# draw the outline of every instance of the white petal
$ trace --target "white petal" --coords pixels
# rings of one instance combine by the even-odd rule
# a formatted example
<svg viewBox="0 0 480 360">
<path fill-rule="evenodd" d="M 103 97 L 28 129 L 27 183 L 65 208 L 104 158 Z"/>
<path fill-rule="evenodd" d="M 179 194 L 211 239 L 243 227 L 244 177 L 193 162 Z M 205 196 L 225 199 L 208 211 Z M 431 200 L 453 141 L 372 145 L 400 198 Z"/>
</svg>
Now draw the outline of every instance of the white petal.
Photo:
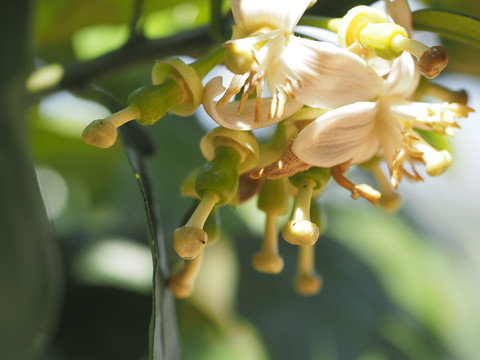
<svg viewBox="0 0 480 360">
<path fill-rule="evenodd" d="M 389 15 L 394 21 L 397 24 L 405 28 L 410 36 L 413 34 L 412 20 L 412 16 L 407 0 L 385 0 L 386 10 Z"/>
<path fill-rule="evenodd" d="M 287 101 L 284 110 L 282 117 L 274 117 L 272 120 L 268 119 L 272 98 L 264 98 L 261 105 L 261 120 L 255 123 L 255 99 L 249 99 L 246 104 L 241 114 L 238 115 L 239 101 L 230 102 L 218 109 L 213 99 L 225 90 L 222 84 L 222 77 L 213 78 L 205 87 L 204 98 L 203 104 L 206 111 L 218 124 L 227 128 L 238 130 L 250 130 L 265 127 L 276 123 L 290 116 L 300 109 L 303 105 L 301 103 L 291 100 Z"/>
<path fill-rule="evenodd" d="M 235 23 L 239 27 L 244 31 L 250 34 L 259 30 L 264 27 L 268 27 L 272 29 L 281 29 L 288 33 L 292 33 L 297 23 L 311 2 L 311 0 L 232 0 L 230 1 Z"/>
<path fill-rule="evenodd" d="M 420 74 L 415 65 L 412 55 L 406 52 L 404 52 L 401 56 L 393 61 L 391 70 L 385 82 L 385 86 L 382 94 L 390 96 L 393 95 L 397 95 L 404 99 L 408 99 L 413 94 L 417 87 L 420 79 Z"/>
<path fill-rule="evenodd" d="M 296 100 L 312 107 L 333 108 L 360 101 L 370 101 L 376 98 L 382 89 L 384 80 L 380 77 L 359 57 L 346 50 L 331 44 L 290 36 L 287 46 L 282 55 L 283 62 L 289 67 L 290 71 L 294 72 L 301 81 L 303 87 L 293 89 Z"/>
<path fill-rule="evenodd" d="M 379 143 L 378 139 L 374 136 L 375 117 L 377 110 L 377 103 L 373 102 L 358 102 L 328 112 L 317 119 L 301 131 L 294 142 L 292 149 L 295 154 L 302 160 L 310 164 L 321 167 L 331 167 L 345 162 L 352 159 L 354 163 L 361 163 L 367 161 L 378 151 Z"/>
</svg>

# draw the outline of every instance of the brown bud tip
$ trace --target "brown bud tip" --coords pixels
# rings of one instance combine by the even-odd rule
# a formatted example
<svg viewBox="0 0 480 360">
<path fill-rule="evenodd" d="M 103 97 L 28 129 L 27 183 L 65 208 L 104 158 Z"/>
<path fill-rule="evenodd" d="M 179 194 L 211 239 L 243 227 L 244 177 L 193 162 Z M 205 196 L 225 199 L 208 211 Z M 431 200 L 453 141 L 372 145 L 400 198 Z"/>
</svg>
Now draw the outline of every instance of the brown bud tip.
<svg viewBox="0 0 480 360">
<path fill-rule="evenodd" d="M 173 233 L 173 246 L 175 250 L 179 256 L 185 259 L 192 259 L 198 256 L 205 246 L 207 242 L 208 237 L 206 232 L 200 228 L 183 226 L 183 227 L 176 229 Z"/>
<path fill-rule="evenodd" d="M 305 296 L 309 296 L 317 294 L 321 290 L 322 284 L 322 280 L 319 276 L 315 275 L 302 275 L 297 278 L 295 283 L 295 287 L 298 293 Z"/>
<path fill-rule="evenodd" d="M 449 57 L 447 51 L 443 46 L 438 45 L 430 48 L 429 50 L 425 51 L 419 59 L 419 61 L 417 65 L 420 72 L 427 78 L 436 78 L 447 65 Z"/>
<path fill-rule="evenodd" d="M 82 134 L 82 138 L 85 143 L 91 145 L 101 148 L 109 148 L 116 142 L 117 134 L 116 128 L 109 122 L 102 119 L 100 120 L 96 120 L 89 124 L 84 130 Z"/>
<path fill-rule="evenodd" d="M 260 272 L 270 274 L 278 274 L 283 270 L 284 264 L 283 258 L 276 254 L 273 254 L 261 252 L 254 255 L 252 261 L 254 269 Z"/>
</svg>

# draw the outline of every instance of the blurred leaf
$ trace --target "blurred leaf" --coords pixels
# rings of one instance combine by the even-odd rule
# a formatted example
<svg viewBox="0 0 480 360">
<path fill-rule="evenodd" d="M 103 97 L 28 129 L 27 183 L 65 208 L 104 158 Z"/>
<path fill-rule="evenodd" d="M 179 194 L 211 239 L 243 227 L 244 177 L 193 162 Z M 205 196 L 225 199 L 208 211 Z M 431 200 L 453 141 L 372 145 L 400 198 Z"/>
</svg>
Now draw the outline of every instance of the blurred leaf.
<svg viewBox="0 0 480 360">
<path fill-rule="evenodd" d="M 469 16 L 446 11 L 436 10 L 420 10 L 413 12 L 414 29 L 434 32 L 445 38 L 465 43 L 473 46 L 480 47 L 480 19 Z"/>
</svg>

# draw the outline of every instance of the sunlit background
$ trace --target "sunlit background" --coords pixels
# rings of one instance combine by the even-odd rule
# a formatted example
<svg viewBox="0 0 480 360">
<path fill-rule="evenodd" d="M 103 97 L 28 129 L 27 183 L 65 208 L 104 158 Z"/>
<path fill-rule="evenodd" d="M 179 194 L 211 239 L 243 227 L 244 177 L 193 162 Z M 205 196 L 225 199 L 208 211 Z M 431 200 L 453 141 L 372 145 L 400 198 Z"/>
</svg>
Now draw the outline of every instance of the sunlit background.
<svg viewBox="0 0 480 360">
<path fill-rule="evenodd" d="M 422 183 L 403 181 L 400 186 L 404 206 L 397 215 L 387 214 L 362 199 L 354 201 L 344 189 L 330 183 L 321 199 L 328 221 L 327 233 L 317 243 L 316 266 L 324 281 L 322 292 L 312 297 L 302 297 L 295 292 L 293 285 L 296 269 L 296 248 L 286 243 L 279 246 L 286 265 L 281 275 L 266 275 L 255 272 L 251 266 L 251 256 L 259 250 L 264 218 L 253 199 L 235 208 L 222 208 L 222 236 L 218 243 L 206 249 L 206 257 L 192 297 L 176 303 L 180 341 L 182 359 L 317 359 L 321 360 L 338 359 L 380 360 L 387 359 L 451 359 L 472 360 L 478 358 L 480 326 L 480 194 L 477 183 L 480 175 L 478 141 L 480 129 L 480 70 L 465 58 L 465 46 L 446 43 L 452 59 L 452 69 L 434 81 L 455 90 L 466 89 L 469 95 L 469 106 L 478 111 L 460 122 L 462 128 L 452 142 L 454 162 L 449 171 L 439 178 L 426 177 Z M 152 264 L 145 212 L 140 191 L 120 142 L 110 149 L 102 150 L 85 145 L 80 137 L 83 128 L 93 120 L 107 116 L 111 112 L 101 104 L 78 97 L 75 92 L 60 91 L 41 99 L 29 112 L 29 145 L 44 202 L 62 250 L 62 266 L 64 270 L 64 296 L 58 328 L 43 360 L 147 359 L 151 298 Z M 28 86 L 32 91 L 64 72 L 59 63 L 91 60 L 122 46 L 128 38 L 132 5 L 130 1 L 58 1 L 36 0 L 34 35 L 37 53 L 36 66 L 50 65 L 47 70 L 30 80 Z M 179 185 L 191 169 L 205 163 L 197 146 L 200 138 L 214 124 L 200 113 L 190 118 L 168 116 L 146 130 L 155 147 L 155 153 L 146 160 L 164 232 L 168 261 L 174 267 L 179 261 L 170 244 L 171 232 L 180 225 L 191 207 L 191 200 L 180 196 Z M 141 21 L 148 39 L 160 38 L 209 23 L 209 1 L 147 1 Z M 129 92 L 150 82 L 151 61 L 145 61 L 100 78 L 96 83 L 111 93 L 124 105 Z M 321 1 L 310 12 L 339 17 L 359 1 L 338 1 L 328 4 Z M 455 10 L 480 17 L 480 5 L 465 1 Z M 453 1 L 430 1 L 426 4 L 451 9 Z M 368 175 L 358 170 L 351 172 L 352 178 L 363 179 Z"/>
</svg>

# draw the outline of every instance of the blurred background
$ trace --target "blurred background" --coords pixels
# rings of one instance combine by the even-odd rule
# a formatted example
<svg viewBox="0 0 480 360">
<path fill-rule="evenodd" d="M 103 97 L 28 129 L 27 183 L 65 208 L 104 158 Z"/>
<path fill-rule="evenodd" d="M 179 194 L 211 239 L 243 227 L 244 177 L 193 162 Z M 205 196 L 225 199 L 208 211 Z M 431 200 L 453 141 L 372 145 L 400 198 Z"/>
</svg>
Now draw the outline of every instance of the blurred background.
<svg viewBox="0 0 480 360">
<path fill-rule="evenodd" d="M 150 84 L 150 72 L 155 59 L 175 55 L 199 56 L 227 35 L 220 22 L 209 29 L 212 5 L 228 21 L 228 1 L 118 0 L 39 0 L 6 5 L 12 19 L 4 23 L 19 28 L 17 45 L 30 60 L 30 70 L 45 68 L 28 81 L 29 94 L 20 108 L 7 96 L 12 90 L 1 91 L 6 105 L 13 109 L 1 117 L 24 141 L 8 149 L 8 131 L 2 135 L 2 222 L 7 230 L 0 249 L 0 349 L 4 348 L 5 359 L 79 360 L 86 359 L 147 360 L 152 307 L 152 259 L 147 219 L 142 194 L 121 140 L 105 151 L 84 144 L 80 137 L 83 128 L 93 120 L 108 116 L 114 107 L 123 107 L 131 90 Z M 325 283 L 320 294 L 310 297 L 299 296 L 294 289 L 297 249 L 283 241 L 279 247 L 286 264 L 282 274 L 271 276 L 253 271 L 250 257 L 260 249 L 264 215 L 256 209 L 255 198 L 236 208 L 221 208 L 222 238 L 208 250 L 193 296 L 168 307 L 168 316 L 178 318 L 166 328 L 165 346 L 180 347 L 181 359 L 326 359 L 382 360 L 387 359 L 477 359 L 480 352 L 480 244 L 478 135 L 480 131 L 480 50 L 457 42 L 443 41 L 451 57 L 449 68 L 435 81 L 454 90 L 467 89 L 470 107 L 478 111 L 460 122 L 462 129 L 451 143 L 454 161 L 449 171 L 437 179 L 426 176 L 423 183 L 400 183 L 404 206 L 398 214 L 390 215 L 362 200 L 353 201 L 345 190 L 331 183 L 321 199 L 328 222 L 327 231 L 316 244 L 316 266 Z M 153 126 L 139 128 L 154 149 L 141 154 L 145 177 L 152 186 L 153 202 L 164 237 L 164 264 L 174 268 L 179 261 L 170 244 L 172 231 L 181 225 L 192 205 L 192 200 L 180 197 L 179 185 L 191 170 L 205 163 L 198 148 L 199 139 L 214 125 L 200 115 L 184 118 L 168 115 Z M 434 0 L 411 4 L 414 9 L 427 6 L 480 17 L 480 4 L 472 0 Z M 370 2 L 343 0 L 318 3 L 307 12 L 340 18 L 353 6 Z M 46 218 L 36 194 L 36 177 L 46 210 Z M 30 165 L 33 161 L 35 173 L 19 170 Z M 21 233 L 7 232 L 12 223 Z M 26 126 L 8 124 L 26 119 Z M 366 177 L 359 169 L 352 177 Z M 162 287 L 161 296 L 172 298 Z"/>
</svg>

